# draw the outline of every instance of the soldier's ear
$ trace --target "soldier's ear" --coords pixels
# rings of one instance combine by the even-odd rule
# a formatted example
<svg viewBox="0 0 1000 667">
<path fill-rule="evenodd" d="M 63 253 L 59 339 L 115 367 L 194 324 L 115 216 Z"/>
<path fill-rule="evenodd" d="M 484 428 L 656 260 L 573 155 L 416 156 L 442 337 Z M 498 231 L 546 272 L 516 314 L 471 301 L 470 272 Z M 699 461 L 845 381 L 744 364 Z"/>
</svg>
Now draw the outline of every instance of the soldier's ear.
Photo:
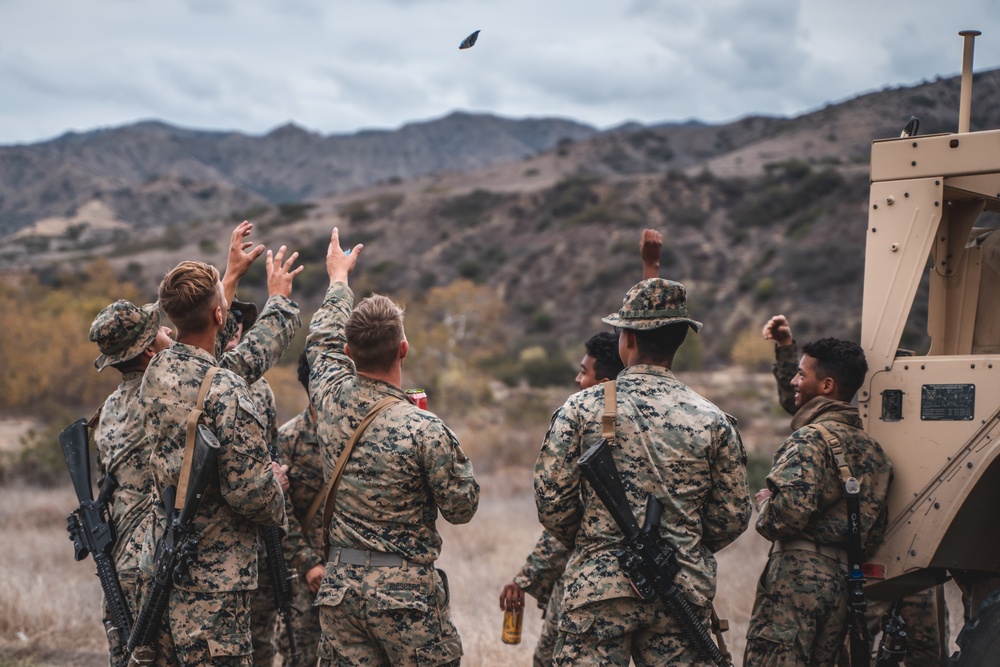
<svg viewBox="0 0 1000 667">
<path fill-rule="evenodd" d="M 818 381 L 818 385 L 821 395 L 828 396 L 839 396 L 839 392 L 835 381 L 831 376 L 828 376 Z"/>
<path fill-rule="evenodd" d="M 349 349 L 349 345 L 345 342 L 344 351 L 345 355 L 353 359 L 353 358 Z"/>
<path fill-rule="evenodd" d="M 398 355 L 398 359 L 401 361 L 407 357 L 409 347 L 407 339 L 403 339 L 400 343 Z"/>
</svg>

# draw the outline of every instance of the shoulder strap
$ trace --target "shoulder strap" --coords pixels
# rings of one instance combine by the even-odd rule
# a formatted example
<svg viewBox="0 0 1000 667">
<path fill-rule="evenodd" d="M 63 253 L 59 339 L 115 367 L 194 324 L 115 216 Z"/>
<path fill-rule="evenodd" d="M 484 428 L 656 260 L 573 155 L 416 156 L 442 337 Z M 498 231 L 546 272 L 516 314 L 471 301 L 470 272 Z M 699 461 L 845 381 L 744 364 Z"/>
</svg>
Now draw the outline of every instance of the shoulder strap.
<svg viewBox="0 0 1000 667">
<path fill-rule="evenodd" d="M 850 470 L 841 442 L 840 438 L 820 422 L 810 424 L 812 427 L 819 431 L 824 440 L 827 444 L 834 456 L 844 482 L 853 476 Z"/>
<path fill-rule="evenodd" d="M 610 443 L 615 441 L 616 435 L 616 409 L 617 405 L 616 394 L 616 384 L 614 380 L 610 380 L 603 383 L 603 403 L 602 428 L 602 437 Z"/>
<path fill-rule="evenodd" d="M 185 449 L 176 494 L 175 508 L 179 510 L 183 508 L 186 497 L 192 462 L 197 426 L 204 413 L 204 403 L 213 380 L 220 368 L 216 366 L 211 366 L 202 382 L 195 406 L 190 413 L 187 421 Z"/>
<path fill-rule="evenodd" d="M 315 497 L 304 519 L 303 526 L 304 531 L 308 531 L 321 505 L 324 507 L 322 528 L 324 536 L 328 536 L 328 528 L 333 512 L 337 488 L 347 462 L 354 448 L 361 436 L 378 414 L 391 405 L 403 400 L 395 396 L 386 396 L 376 403 L 358 426 L 347 445 L 336 462 L 332 475 L 323 491 Z"/>
</svg>

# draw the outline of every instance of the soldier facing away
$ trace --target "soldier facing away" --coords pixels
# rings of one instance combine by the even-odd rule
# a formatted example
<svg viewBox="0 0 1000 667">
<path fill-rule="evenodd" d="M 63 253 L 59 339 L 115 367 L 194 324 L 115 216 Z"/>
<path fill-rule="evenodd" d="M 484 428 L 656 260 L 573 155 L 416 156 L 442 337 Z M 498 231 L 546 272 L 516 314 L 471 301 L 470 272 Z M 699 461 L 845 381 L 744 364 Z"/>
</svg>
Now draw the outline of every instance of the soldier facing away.
<svg viewBox="0 0 1000 667">
<path fill-rule="evenodd" d="M 746 667 L 834 666 L 844 640 L 848 624 L 847 561 L 848 520 L 843 482 L 838 463 L 825 431 L 839 439 L 850 474 L 860 482 L 861 548 L 865 558 L 881 544 L 887 519 L 886 499 L 891 478 L 891 464 L 878 443 L 863 431 L 858 408 L 849 404 L 863 382 L 868 369 L 863 350 L 855 343 L 829 337 L 804 346 L 797 373 L 791 382 L 796 412 L 791 421 L 794 432 L 777 451 L 765 488 L 756 493 L 759 515 L 755 529 L 774 544 L 761 576 L 748 629 L 744 661 Z"/>
<path fill-rule="evenodd" d="M 217 480 L 207 488 L 194 523 L 200 539 L 197 554 L 189 568 L 190 582 L 175 582 L 161 627 L 161 645 L 172 644 L 179 665 L 251 665 L 249 591 L 257 586 L 256 550 L 258 525 L 285 525 L 285 515 L 281 484 L 288 485 L 280 466 L 271 462 L 264 441 L 262 422 L 244 379 L 224 368 L 219 370 L 207 389 L 202 420 L 220 442 Z M 227 338 L 219 338 L 228 317 L 229 304 L 216 268 L 200 262 L 182 262 L 164 277 L 159 290 L 160 304 L 177 328 L 177 342 L 154 359 L 143 378 L 139 398 L 146 434 L 154 444 L 149 463 L 154 477 L 157 523 L 147 533 L 143 551 L 143 570 L 151 575 L 155 541 L 164 528 L 165 516 L 161 501 L 165 487 L 178 485 L 184 455 L 186 424 L 208 371 L 219 364 L 216 355 Z M 291 279 L 300 269 L 289 271 L 295 253 L 283 265 L 284 247 L 273 257 L 267 252 L 268 282 L 276 271 L 285 278 L 285 299 L 290 293 Z"/>
<path fill-rule="evenodd" d="M 626 367 L 616 380 L 616 437 L 611 449 L 629 502 L 638 513 L 652 494 L 664 505 L 658 528 L 677 551 L 681 570 L 675 581 L 707 628 L 710 623 L 710 606 L 715 593 L 715 552 L 729 544 L 746 529 L 751 510 L 745 470 L 746 454 L 736 427 L 725 413 L 676 379 L 669 367 L 689 328 L 699 331 L 702 325 L 688 317 L 685 288 L 680 283 L 656 278 L 643 281 L 629 290 L 619 311 L 603 320 L 619 329 L 619 353 Z M 565 545 L 574 549 L 566 570 L 562 617 L 554 658 L 554 665 L 628 665 L 630 658 L 636 665 L 699 664 L 698 652 L 661 600 L 640 601 L 612 551 L 624 536 L 589 485 L 584 485 L 576 460 L 602 438 L 601 419 L 604 408 L 604 386 L 599 385 L 572 395 L 553 416 L 535 467 L 535 493 L 540 523 Z"/>
<path fill-rule="evenodd" d="M 401 309 L 387 297 L 373 294 L 352 308 L 353 294 L 346 283 L 362 249 L 361 244 L 344 254 L 336 227 L 332 233 L 326 261 L 330 284 L 324 302 L 312 319 L 307 345 L 310 374 L 310 399 L 317 412 L 317 432 L 323 448 L 324 469 L 328 479 L 365 416 L 385 398 L 394 401 L 369 424 L 345 462 L 327 526 L 329 549 L 326 570 L 317 598 L 323 626 L 318 665 L 458 665 L 462 654 L 461 640 L 450 616 L 447 577 L 435 567 L 442 541 L 435 525 L 439 511 L 446 521 L 458 524 L 470 521 L 478 507 L 479 489 L 470 463 L 453 432 L 433 413 L 417 408 L 400 388 L 403 362 L 408 352 Z"/>
</svg>

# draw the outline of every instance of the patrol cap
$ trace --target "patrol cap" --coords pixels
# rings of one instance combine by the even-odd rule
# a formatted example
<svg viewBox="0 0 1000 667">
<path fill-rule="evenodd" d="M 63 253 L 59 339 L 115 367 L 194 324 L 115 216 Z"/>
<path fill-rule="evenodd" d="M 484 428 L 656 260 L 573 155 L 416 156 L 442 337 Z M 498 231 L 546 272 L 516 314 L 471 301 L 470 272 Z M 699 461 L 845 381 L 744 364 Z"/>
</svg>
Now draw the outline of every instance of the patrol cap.
<svg viewBox="0 0 1000 667">
<path fill-rule="evenodd" d="M 234 298 L 230 305 L 230 310 L 239 322 L 243 323 L 243 333 L 247 332 L 255 323 L 258 316 L 258 307 L 252 302 L 248 302 L 240 301 Z"/>
<path fill-rule="evenodd" d="M 127 361 L 137 356 L 145 349 L 151 345 L 160 329 L 160 317 L 158 303 L 147 304 L 141 308 L 126 300 L 118 300 L 103 309 L 94 320 L 89 331 L 89 340 L 97 344 L 101 353 L 94 363 L 97 370 L 101 371 L 108 366 Z"/>
<path fill-rule="evenodd" d="M 632 287 L 624 298 L 622 307 L 618 312 L 605 317 L 602 321 L 613 326 L 633 330 L 650 330 L 674 323 L 681 322 L 687 323 L 694 331 L 700 332 L 703 324 L 689 317 L 685 287 L 680 283 L 660 278 L 652 278 L 643 281 Z"/>
</svg>

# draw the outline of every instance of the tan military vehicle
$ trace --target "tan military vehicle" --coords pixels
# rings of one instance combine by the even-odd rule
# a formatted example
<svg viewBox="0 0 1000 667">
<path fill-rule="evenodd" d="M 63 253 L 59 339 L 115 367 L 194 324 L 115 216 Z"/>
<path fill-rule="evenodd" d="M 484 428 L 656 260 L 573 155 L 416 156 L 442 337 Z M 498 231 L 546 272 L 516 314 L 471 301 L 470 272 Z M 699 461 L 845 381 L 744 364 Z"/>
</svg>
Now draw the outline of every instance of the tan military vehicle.
<svg viewBox="0 0 1000 667">
<path fill-rule="evenodd" d="M 871 158 L 871 188 L 865 271 L 862 340 L 871 371 L 858 397 L 866 428 L 891 456 L 895 469 L 886 542 L 871 561 L 884 567 L 884 579 L 870 578 L 866 591 L 871 599 L 894 599 L 953 577 L 963 591 L 973 618 L 958 639 L 962 651 L 956 665 L 1000 666 L 1000 229 L 976 227 L 985 212 L 1000 212 L 1000 130 L 970 132 L 973 46 L 977 31 L 964 31 L 965 49 L 957 133 L 920 136 L 907 129 L 901 137 L 873 142 Z M 930 288 L 927 321 L 932 343 L 927 356 L 915 356 L 897 349 L 920 282 L 929 271 Z"/>
</svg>

